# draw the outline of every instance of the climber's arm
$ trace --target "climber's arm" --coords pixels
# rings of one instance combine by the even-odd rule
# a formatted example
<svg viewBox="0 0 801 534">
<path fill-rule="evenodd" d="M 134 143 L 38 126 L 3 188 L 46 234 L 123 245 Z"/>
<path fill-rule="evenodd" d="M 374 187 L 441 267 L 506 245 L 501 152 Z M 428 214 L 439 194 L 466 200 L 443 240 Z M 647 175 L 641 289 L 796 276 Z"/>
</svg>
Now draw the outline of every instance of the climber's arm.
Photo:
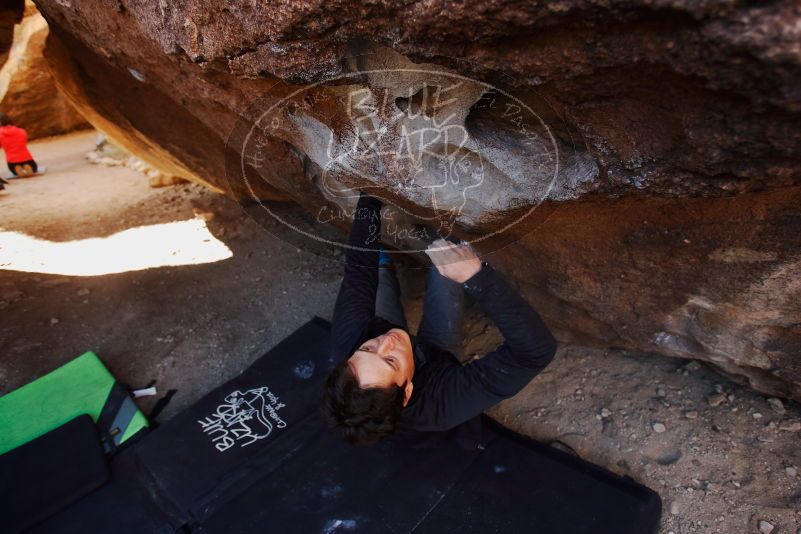
<svg viewBox="0 0 801 534">
<path fill-rule="evenodd" d="M 375 314 L 375 301 L 378 282 L 378 269 L 380 238 L 380 211 L 382 205 L 380 201 L 362 193 L 359 199 L 348 243 L 344 276 L 335 305 L 332 323 L 330 353 L 330 358 L 334 364 L 349 356 Z"/>
<path fill-rule="evenodd" d="M 462 284 L 468 294 L 474 299 L 500 330 L 505 340 L 503 344 L 494 351 L 463 366 L 455 365 L 443 372 L 434 385 L 437 390 L 431 397 L 437 406 L 438 419 L 437 424 L 441 429 L 450 428 L 470 419 L 503 400 L 516 394 L 552 361 L 557 347 L 555 339 L 537 312 L 489 265 L 483 265 L 471 249 L 461 244 L 455 250 L 462 249 L 448 260 L 441 260 L 438 266 L 436 258 L 432 258 L 442 274 Z"/>
</svg>

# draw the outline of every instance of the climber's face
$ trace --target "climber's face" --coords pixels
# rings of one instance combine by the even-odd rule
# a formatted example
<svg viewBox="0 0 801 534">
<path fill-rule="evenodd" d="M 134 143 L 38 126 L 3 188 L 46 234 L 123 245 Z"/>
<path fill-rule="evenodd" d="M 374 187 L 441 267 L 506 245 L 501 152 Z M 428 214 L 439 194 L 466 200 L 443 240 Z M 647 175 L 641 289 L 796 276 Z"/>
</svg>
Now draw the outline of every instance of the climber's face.
<svg viewBox="0 0 801 534">
<path fill-rule="evenodd" d="M 359 383 L 360 388 L 387 387 L 394 385 L 405 388 L 404 406 L 407 404 L 412 392 L 412 379 L 415 368 L 411 340 L 409 334 L 403 330 L 395 328 L 380 336 L 365 341 L 351 357 L 348 362 Z"/>
</svg>

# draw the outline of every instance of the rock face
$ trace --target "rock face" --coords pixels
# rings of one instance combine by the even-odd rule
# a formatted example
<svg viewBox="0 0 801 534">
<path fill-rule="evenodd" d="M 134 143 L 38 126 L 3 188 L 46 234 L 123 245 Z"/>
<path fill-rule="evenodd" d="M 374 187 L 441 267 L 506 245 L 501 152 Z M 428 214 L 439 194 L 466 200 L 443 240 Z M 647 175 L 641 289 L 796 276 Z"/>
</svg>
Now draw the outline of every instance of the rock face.
<svg viewBox="0 0 801 534">
<path fill-rule="evenodd" d="M 14 30 L 14 39 L 7 58 L 0 72 L 0 109 L 11 116 L 16 124 L 26 129 L 29 139 L 65 133 L 76 129 L 90 127 L 86 121 L 57 89 L 43 56 L 43 52 L 48 31 L 46 23 L 33 5 L 27 4 L 24 17 Z"/>
<path fill-rule="evenodd" d="M 14 26 L 21 21 L 24 11 L 24 0 L 11 0 L 0 5 L 0 65 L 4 64 L 8 56 L 8 53 L 13 43 L 14 31 Z"/>
<path fill-rule="evenodd" d="M 194 0 L 163 2 L 38 0 L 37 4 L 52 29 L 45 53 L 57 82 L 84 115 L 117 143 L 169 174 L 186 177 L 238 197 L 294 201 L 324 221 L 345 224 L 357 190 L 368 190 L 384 198 L 393 231 L 389 243 L 406 248 L 416 221 L 471 240 L 535 303 L 562 340 L 628 348 L 703 360 L 763 391 L 801 400 L 801 92 L 801 6 L 792 0 L 747 5 L 719 1 L 521 2 L 352 3 L 291 0 L 272 4 Z"/>
</svg>

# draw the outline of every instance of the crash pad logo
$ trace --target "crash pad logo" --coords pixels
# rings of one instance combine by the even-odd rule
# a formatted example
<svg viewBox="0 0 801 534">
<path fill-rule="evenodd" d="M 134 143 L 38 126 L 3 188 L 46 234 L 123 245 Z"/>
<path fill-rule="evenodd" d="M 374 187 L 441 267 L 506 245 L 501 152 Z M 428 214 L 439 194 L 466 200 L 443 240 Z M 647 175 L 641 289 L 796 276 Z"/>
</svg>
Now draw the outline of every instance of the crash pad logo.
<svg viewBox="0 0 801 534">
<path fill-rule="evenodd" d="M 275 428 L 282 429 L 288 425 L 279 415 L 279 410 L 285 407 L 277 395 L 270 391 L 268 387 L 264 386 L 243 392 L 236 390 L 226 396 L 223 403 L 218 406 L 213 414 L 198 421 L 203 433 L 209 436 L 214 446 L 218 451 L 223 452 L 237 445 L 245 447 L 269 436 Z"/>
</svg>

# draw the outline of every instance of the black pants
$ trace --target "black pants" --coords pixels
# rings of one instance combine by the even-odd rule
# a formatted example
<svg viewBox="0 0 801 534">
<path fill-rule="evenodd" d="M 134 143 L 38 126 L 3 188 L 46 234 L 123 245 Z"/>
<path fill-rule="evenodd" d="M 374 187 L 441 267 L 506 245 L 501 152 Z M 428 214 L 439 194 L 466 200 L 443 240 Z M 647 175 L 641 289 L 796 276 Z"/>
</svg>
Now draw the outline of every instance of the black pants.
<svg viewBox="0 0 801 534">
<path fill-rule="evenodd" d="M 443 276 L 434 268 L 428 268 L 427 283 L 422 317 L 418 328 L 417 337 L 441 348 L 461 359 L 463 351 L 463 338 L 462 334 L 463 318 L 463 290 L 462 285 Z M 376 315 L 396 325 L 407 328 L 406 318 L 400 300 L 400 291 L 395 269 L 379 268 L 379 279 L 376 300 Z"/>
<path fill-rule="evenodd" d="M 37 163 L 33 160 L 29 160 L 27 161 L 11 163 L 8 163 L 8 168 L 15 176 L 19 176 L 15 169 L 19 166 L 30 165 L 30 166 L 35 174 L 38 170 Z"/>
</svg>

